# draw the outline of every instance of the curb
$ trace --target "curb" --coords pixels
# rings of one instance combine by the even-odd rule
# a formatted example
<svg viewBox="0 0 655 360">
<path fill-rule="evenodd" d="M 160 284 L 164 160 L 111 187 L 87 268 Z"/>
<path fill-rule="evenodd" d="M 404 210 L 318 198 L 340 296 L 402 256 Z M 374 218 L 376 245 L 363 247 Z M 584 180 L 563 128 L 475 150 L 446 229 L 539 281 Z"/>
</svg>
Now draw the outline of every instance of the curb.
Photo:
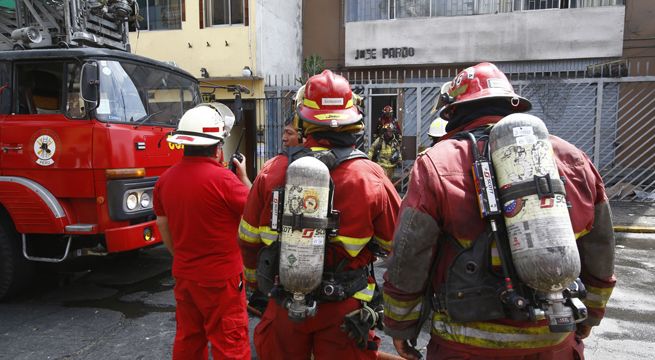
<svg viewBox="0 0 655 360">
<path fill-rule="evenodd" d="M 655 233 L 655 227 L 643 226 L 627 226 L 617 225 L 613 227 L 613 228 L 615 232 L 632 233 Z"/>
</svg>

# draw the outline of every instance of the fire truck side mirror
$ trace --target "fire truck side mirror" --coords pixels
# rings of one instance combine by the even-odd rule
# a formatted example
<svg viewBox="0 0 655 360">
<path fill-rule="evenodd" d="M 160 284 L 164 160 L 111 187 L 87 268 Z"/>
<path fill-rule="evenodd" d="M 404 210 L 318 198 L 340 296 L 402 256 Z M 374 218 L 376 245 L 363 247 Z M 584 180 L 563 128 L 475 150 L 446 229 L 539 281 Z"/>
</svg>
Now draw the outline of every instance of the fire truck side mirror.
<svg viewBox="0 0 655 360">
<path fill-rule="evenodd" d="M 82 67 L 80 89 L 82 98 L 87 104 L 86 108 L 88 112 L 98 107 L 99 95 L 99 75 L 98 64 L 95 62 L 87 62 Z"/>
</svg>

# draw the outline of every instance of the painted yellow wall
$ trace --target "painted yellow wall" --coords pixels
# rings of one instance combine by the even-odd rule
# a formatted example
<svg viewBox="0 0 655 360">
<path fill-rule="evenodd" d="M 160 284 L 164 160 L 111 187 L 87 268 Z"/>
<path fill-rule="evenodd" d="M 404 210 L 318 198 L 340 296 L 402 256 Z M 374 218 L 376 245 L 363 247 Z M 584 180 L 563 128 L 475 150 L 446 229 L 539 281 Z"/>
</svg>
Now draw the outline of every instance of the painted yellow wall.
<svg viewBox="0 0 655 360">
<path fill-rule="evenodd" d="M 173 61 L 181 68 L 200 78 L 200 71 L 202 67 L 206 68 L 211 78 L 242 78 L 242 70 L 245 66 L 249 66 L 253 73 L 257 73 L 255 55 L 256 55 L 255 9 L 254 2 L 250 0 L 249 13 L 249 26 L 237 25 L 199 28 L 199 0 L 186 0 L 186 21 L 182 21 L 182 30 L 163 30 L 134 32 L 130 33 L 130 40 L 133 53 L 162 61 Z M 226 83 L 239 83 L 250 88 L 258 81 L 247 79 L 230 79 Z M 244 97 L 252 97 L 256 94 L 252 94 Z"/>
</svg>

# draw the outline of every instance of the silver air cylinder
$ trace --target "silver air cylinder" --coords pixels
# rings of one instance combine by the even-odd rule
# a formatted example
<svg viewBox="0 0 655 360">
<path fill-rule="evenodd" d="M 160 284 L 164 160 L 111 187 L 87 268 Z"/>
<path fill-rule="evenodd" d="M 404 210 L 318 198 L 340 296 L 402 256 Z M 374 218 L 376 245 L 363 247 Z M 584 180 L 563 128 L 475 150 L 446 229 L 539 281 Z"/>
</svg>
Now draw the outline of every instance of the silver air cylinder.
<svg viewBox="0 0 655 360">
<path fill-rule="evenodd" d="M 292 319 L 300 320 L 306 316 L 312 316 L 315 309 L 315 304 L 306 304 L 305 296 L 310 293 L 320 285 L 322 279 L 326 236 L 326 229 L 307 226 L 297 227 L 283 224 L 280 239 L 281 243 L 279 269 L 279 280 L 285 290 L 293 294 L 293 300 L 286 306 Z M 283 214 L 285 218 L 293 218 L 297 222 L 310 219 L 327 219 L 329 199 L 330 174 L 326 165 L 314 157 L 306 156 L 291 163 L 287 170 L 284 200 L 284 210 Z"/>
</svg>

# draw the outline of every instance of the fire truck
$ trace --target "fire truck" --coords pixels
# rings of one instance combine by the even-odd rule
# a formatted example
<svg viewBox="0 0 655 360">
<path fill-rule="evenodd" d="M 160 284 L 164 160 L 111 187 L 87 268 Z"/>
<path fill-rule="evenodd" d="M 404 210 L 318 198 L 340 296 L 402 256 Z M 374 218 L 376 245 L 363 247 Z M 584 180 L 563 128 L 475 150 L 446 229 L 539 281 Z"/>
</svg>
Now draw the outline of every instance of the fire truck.
<svg viewBox="0 0 655 360">
<path fill-rule="evenodd" d="M 201 99 L 197 80 L 190 74 L 172 65 L 129 53 L 128 20 L 138 19 L 138 6 L 134 0 L 0 0 L 0 299 L 7 298 L 27 286 L 37 262 L 58 263 L 76 257 L 124 252 L 154 245 L 161 242 L 152 207 L 152 190 L 159 175 L 181 158 L 182 152 L 165 141 L 184 112 L 198 104 Z"/>
</svg>

